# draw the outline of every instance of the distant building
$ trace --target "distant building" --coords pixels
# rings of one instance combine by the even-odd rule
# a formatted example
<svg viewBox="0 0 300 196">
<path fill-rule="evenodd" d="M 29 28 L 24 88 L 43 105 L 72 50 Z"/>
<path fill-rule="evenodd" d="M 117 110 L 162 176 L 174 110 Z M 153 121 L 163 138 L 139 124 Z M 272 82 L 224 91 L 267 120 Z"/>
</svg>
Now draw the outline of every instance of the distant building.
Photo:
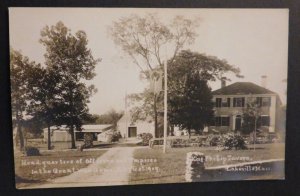
<svg viewBox="0 0 300 196">
<path fill-rule="evenodd" d="M 154 121 L 150 119 L 142 120 L 138 120 L 134 122 L 133 122 L 130 114 L 126 112 L 118 122 L 117 124 L 117 128 L 123 138 L 130 138 L 135 137 L 140 134 L 143 133 L 151 133 L 154 137 Z"/>
<path fill-rule="evenodd" d="M 215 115 L 214 120 L 211 126 L 210 125 L 210 130 L 221 132 L 240 131 L 242 127 L 243 123 L 243 114 L 245 110 L 247 102 L 255 100 L 261 112 L 259 119 L 260 121 L 259 128 L 266 130 L 270 133 L 283 128 L 285 123 L 284 115 L 282 115 L 282 104 L 278 94 L 264 87 L 255 84 L 250 82 L 237 82 L 227 86 L 225 81 L 222 81 L 222 87 L 219 89 L 212 92 L 213 96 L 214 107 Z M 262 85 L 266 85 L 266 77 L 262 76 Z"/>
<path fill-rule="evenodd" d="M 82 125 L 82 130 L 80 131 L 75 130 L 75 140 L 82 140 L 85 133 L 92 133 L 94 137 L 94 140 L 97 140 L 98 136 L 98 134 L 108 131 L 112 128 L 112 125 L 110 124 L 95 124 L 91 125 Z M 63 125 L 58 127 L 56 126 L 52 126 L 50 127 L 51 133 L 51 141 L 54 142 L 67 142 L 71 141 L 71 134 L 69 134 L 69 128 L 65 125 Z M 43 129 L 44 137 L 44 141 L 47 142 L 48 138 L 48 128 L 44 128 L 46 129 Z"/>
</svg>

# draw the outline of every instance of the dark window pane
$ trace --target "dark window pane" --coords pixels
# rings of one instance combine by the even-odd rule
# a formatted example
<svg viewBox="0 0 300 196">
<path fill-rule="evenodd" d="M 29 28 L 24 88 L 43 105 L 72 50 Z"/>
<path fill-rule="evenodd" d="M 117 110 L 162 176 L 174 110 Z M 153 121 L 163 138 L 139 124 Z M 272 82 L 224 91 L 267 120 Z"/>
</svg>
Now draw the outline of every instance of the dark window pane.
<svg viewBox="0 0 300 196">
<path fill-rule="evenodd" d="M 257 97 L 256 100 L 257 106 L 260 107 L 262 106 L 262 97 Z"/>
<path fill-rule="evenodd" d="M 221 117 L 221 125 L 224 126 L 229 126 L 229 117 Z"/>
<path fill-rule="evenodd" d="M 271 98 L 269 97 L 263 97 L 262 100 L 262 106 L 267 107 L 269 107 L 271 104 Z"/>
<path fill-rule="evenodd" d="M 259 117 L 261 118 L 261 126 L 270 126 L 270 117 L 268 116 L 263 116 Z"/>
<path fill-rule="evenodd" d="M 222 99 L 220 98 L 216 98 L 216 107 L 221 107 L 222 101 Z"/>
<path fill-rule="evenodd" d="M 239 98 L 234 98 L 233 100 L 234 104 L 233 107 L 244 107 L 245 103 L 245 98 L 243 97 Z"/>
</svg>

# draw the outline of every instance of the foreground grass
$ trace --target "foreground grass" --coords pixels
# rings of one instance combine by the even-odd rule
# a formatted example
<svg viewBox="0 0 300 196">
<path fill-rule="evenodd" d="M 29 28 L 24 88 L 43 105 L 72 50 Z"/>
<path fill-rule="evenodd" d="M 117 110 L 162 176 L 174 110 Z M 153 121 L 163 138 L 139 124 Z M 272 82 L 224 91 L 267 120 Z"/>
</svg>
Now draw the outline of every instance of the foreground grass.
<svg viewBox="0 0 300 196">
<path fill-rule="evenodd" d="M 41 156 L 33 156 L 29 157 L 23 156 L 15 156 L 15 167 L 16 181 L 17 187 L 21 187 L 29 183 L 39 183 L 51 179 L 64 176 L 69 175 L 74 172 L 86 167 L 90 164 L 92 160 L 97 158 L 106 152 L 106 150 L 99 150 L 95 151 L 85 151 L 81 152 L 77 151 L 69 151 L 47 152 L 41 153 Z"/>
<path fill-rule="evenodd" d="M 284 158 L 284 144 L 280 143 L 275 143 L 273 144 L 262 144 L 256 145 L 256 150 L 254 151 L 252 146 L 247 146 L 250 148 L 247 150 L 239 150 L 217 151 L 211 147 L 198 147 L 176 148 L 167 149 L 167 153 L 165 155 L 162 151 L 162 149 L 152 149 L 148 148 L 142 149 L 136 149 L 134 153 L 134 158 L 141 160 L 156 159 L 156 162 L 147 162 L 139 163 L 135 162 L 133 167 L 140 168 L 146 168 L 146 171 L 141 171 L 132 172 L 130 178 L 130 184 L 141 184 L 164 183 L 174 183 L 185 182 L 184 176 L 185 174 L 186 154 L 189 152 L 200 152 L 204 153 L 207 159 L 204 167 L 211 167 L 244 162 L 248 162 L 262 160 L 275 159 L 279 159 Z M 160 169 L 157 171 L 147 171 L 148 167 L 157 167 Z"/>
</svg>

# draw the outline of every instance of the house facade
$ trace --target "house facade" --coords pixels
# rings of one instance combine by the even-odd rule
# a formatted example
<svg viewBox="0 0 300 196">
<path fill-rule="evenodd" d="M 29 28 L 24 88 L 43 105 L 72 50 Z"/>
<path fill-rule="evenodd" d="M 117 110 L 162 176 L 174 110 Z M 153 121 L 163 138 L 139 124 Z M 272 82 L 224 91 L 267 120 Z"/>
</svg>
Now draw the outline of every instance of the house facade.
<svg viewBox="0 0 300 196">
<path fill-rule="evenodd" d="M 214 108 L 215 117 L 209 129 L 219 132 L 228 132 L 241 131 L 244 122 L 243 117 L 244 113 L 246 112 L 247 104 L 251 103 L 255 103 L 256 110 L 259 111 L 257 116 L 259 120 L 258 129 L 273 133 L 278 130 L 282 122 L 279 118 L 283 115 L 280 115 L 281 102 L 279 97 L 276 93 L 271 91 L 268 89 L 250 82 L 237 82 L 230 85 L 226 86 L 226 82 L 222 81 L 222 87 L 219 89 L 212 92 L 213 96 Z"/>
</svg>

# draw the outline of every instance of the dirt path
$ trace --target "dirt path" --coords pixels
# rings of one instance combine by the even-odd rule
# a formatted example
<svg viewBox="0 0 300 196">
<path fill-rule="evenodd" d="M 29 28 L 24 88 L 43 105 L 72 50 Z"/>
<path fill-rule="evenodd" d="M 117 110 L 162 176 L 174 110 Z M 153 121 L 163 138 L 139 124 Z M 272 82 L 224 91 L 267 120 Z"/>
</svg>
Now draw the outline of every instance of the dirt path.
<svg viewBox="0 0 300 196">
<path fill-rule="evenodd" d="M 29 188 L 44 188 L 67 187 L 75 187 L 94 186 L 117 185 L 123 185 L 128 184 L 129 176 L 131 170 L 134 147 L 118 147 L 110 149 L 96 160 L 95 162 L 91 164 L 87 167 L 82 169 L 67 176 L 62 177 L 54 179 L 44 184 Z"/>
</svg>

